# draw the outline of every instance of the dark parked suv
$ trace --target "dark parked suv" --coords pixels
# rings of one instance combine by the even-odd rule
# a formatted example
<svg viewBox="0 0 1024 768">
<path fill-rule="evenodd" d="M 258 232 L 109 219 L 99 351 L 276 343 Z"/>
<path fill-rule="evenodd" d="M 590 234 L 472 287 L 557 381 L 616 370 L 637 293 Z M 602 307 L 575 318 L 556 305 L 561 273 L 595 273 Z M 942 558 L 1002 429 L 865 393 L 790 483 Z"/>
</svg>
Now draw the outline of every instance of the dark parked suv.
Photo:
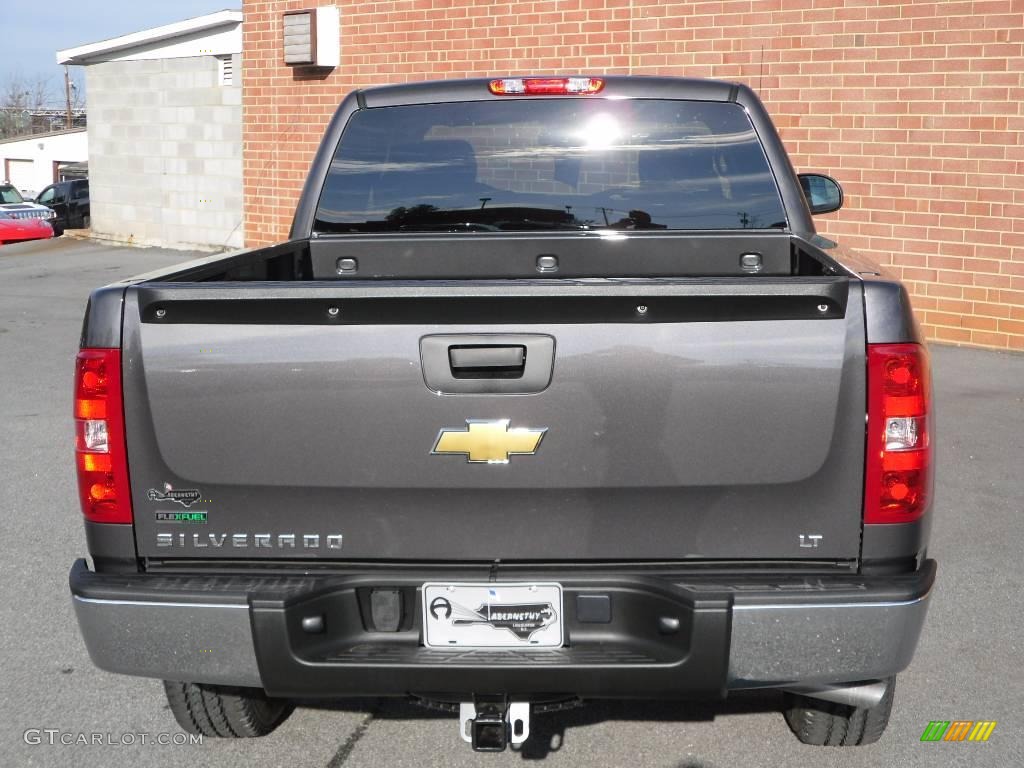
<svg viewBox="0 0 1024 768">
<path fill-rule="evenodd" d="M 76 179 L 56 183 L 44 188 L 35 201 L 56 211 L 56 217 L 52 222 L 55 237 L 62 235 L 65 229 L 84 228 L 88 226 L 90 214 L 89 184 L 87 179 Z"/>
</svg>

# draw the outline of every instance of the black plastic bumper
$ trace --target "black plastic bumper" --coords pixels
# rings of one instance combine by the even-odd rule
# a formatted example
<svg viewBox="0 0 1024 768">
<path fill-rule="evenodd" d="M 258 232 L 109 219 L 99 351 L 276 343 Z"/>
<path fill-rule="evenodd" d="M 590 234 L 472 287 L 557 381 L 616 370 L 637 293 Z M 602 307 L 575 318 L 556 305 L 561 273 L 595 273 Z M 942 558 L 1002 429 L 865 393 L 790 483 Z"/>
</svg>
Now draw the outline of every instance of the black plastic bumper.
<svg viewBox="0 0 1024 768">
<path fill-rule="evenodd" d="M 537 574 L 536 580 L 555 580 L 563 585 L 566 646 L 558 649 L 490 650 L 430 649 L 421 644 L 419 585 L 444 580 L 435 569 L 356 573 L 347 575 L 256 577 L 217 575 L 94 574 L 79 560 L 70 571 L 71 591 L 82 632 L 94 662 L 105 670 L 158 678 L 263 687 L 273 696 L 317 696 L 502 693 L 512 696 L 563 695 L 616 698 L 721 697 L 730 689 L 873 679 L 895 674 L 909 664 L 919 635 L 936 569 L 933 560 L 914 573 L 897 576 L 788 577 L 785 582 L 748 578 L 689 580 L 655 576 L 573 572 Z M 376 630 L 369 592 L 375 588 L 402 595 L 396 631 Z M 587 596 L 610 609 L 593 611 Z"/>
</svg>

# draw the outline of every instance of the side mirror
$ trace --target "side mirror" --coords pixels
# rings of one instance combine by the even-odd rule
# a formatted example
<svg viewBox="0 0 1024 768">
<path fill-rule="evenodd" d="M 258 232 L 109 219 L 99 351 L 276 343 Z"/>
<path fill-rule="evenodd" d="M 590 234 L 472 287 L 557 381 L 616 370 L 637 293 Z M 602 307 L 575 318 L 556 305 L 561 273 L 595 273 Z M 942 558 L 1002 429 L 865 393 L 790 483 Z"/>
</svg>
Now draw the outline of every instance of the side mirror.
<svg viewBox="0 0 1024 768">
<path fill-rule="evenodd" d="M 820 174 L 799 174 L 799 180 L 811 213 L 815 215 L 829 213 L 840 209 L 843 203 L 843 193 L 838 181 L 828 176 Z"/>
</svg>

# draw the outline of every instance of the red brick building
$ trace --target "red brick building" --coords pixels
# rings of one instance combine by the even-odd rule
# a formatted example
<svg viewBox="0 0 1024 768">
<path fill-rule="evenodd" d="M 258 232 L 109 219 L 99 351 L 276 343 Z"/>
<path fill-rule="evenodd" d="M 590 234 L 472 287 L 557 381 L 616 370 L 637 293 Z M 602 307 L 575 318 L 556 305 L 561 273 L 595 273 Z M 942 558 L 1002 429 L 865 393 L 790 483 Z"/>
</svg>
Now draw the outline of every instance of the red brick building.
<svg viewBox="0 0 1024 768">
<path fill-rule="evenodd" d="M 882 0 L 734 0 L 719 2 L 659 2 L 648 0 L 409 0 L 336 3 L 340 10 L 340 65 L 330 70 L 284 65 L 283 13 L 328 4 L 320 0 L 243 0 L 243 118 L 246 242 L 253 246 L 285 238 L 305 174 L 326 122 L 342 97 L 353 88 L 410 80 L 527 73 L 620 73 L 705 76 L 746 82 L 760 93 L 777 123 L 796 167 L 834 175 L 848 195 L 842 211 L 819 219 L 819 228 L 896 270 L 909 285 L 919 317 L 931 339 L 1024 351 L 1024 0 L 886 2 Z"/>
</svg>

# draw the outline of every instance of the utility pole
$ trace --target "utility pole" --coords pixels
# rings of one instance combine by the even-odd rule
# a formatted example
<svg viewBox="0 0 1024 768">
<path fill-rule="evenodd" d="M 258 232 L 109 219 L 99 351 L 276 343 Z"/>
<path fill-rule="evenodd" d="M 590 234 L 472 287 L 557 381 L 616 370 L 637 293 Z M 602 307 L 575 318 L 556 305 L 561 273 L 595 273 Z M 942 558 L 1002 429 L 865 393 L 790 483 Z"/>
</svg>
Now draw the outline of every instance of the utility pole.
<svg viewBox="0 0 1024 768">
<path fill-rule="evenodd" d="M 66 128 L 69 129 L 73 128 L 72 121 L 71 84 L 68 66 L 66 63 L 64 67 L 65 94 L 66 98 Z"/>
</svg>

